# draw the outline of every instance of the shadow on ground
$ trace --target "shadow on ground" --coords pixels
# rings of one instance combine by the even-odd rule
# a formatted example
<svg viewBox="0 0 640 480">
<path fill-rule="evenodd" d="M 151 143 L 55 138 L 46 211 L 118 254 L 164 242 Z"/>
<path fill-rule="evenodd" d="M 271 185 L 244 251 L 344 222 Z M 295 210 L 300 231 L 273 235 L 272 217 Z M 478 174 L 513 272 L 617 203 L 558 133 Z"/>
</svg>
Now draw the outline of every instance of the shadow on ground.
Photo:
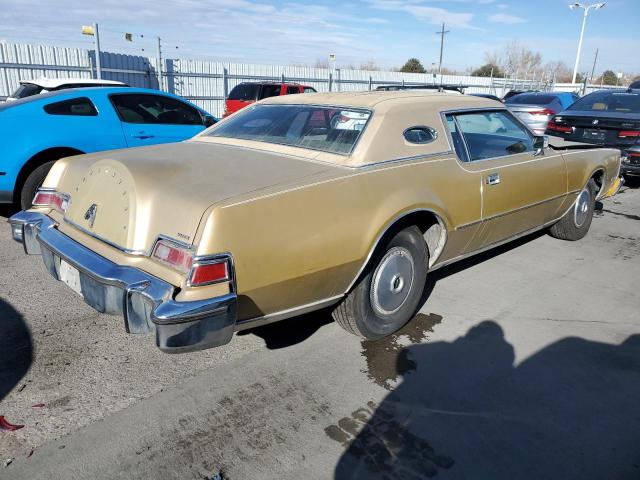
<svg viewBox="0 0 640 480">
<path fill-rule="evenodd" d="M 413 345 L 398 354 L 397 372 L 405 374 L 402 383 L 378 405 L 371 402 L 325 429 L 328 436 L 347 448 L 335 469 L 335 479 L 390 479 L 416 480 L 435 476 L 439 478 L 544 479 L 640 479 L 640 335 L 632 335 L 618 346 L 569 337 L 547 346 L 517 366 L 514 365 L 514 349 L 505 340 L 502 329 L 492 321 L 484 321 L 454 341 Z M 415 368 L 407 370 L 402 358 L 410 358 Z"/>
<path fill-rule="evenodd" d="M 33 348 L 31 334 L 21 315 L 10 305 L 0 298 L 0 401 L 18 384 L 21 379 L 28 371 L 33 359 Z"/>
<path fill-rule="evenodd" d="M 5 217 L 7 218 L 11 216 L 19 211 L 19 208 L 16 207 L 12 205 L 0 204 L 0 217 Z"/>
</svg>

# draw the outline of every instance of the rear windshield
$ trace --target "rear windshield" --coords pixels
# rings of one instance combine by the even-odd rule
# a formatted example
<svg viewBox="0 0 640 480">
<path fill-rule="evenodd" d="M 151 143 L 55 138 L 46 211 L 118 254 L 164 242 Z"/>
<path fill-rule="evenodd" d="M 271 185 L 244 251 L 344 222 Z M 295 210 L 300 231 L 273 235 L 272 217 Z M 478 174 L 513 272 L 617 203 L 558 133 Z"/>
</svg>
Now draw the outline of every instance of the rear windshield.
<svg viewBox="0 0 640 480">
<path fill-rule="evenodd" d="M 349 154 L 352 150 L 365 127 L 370 116 L 370 111 L 350 108 L 307 105 L 256 105 L 233 115 L 213 128 L 206 135 L 214 137 L 222 137 L 243 139 L 287 145 L 332 153 Z"/>
<path fill-rule="evenodd" d="M 598 91 L 590 94 L 578 100 L 570 106 L 568 110 L 585 111 L 601 111 L 623 113 L 640 113 L 640 93 L 636 92 L 631 93 L 627 92 L 616 92 Z"/>
<path fill-rule="evenodd" d="M 228 99 L 231 100 L 254 101 L 257 99 L 258 90 L 260 86 L 259 84 L 246 83 L 242 83 L 233 88 L 229 94 Z"/>
<path fill-rule="evenodd" d="M 541 105 L 545 105 L 551 103 L 557 99 L 557 97 L 550 95 L 531 94 L 523 93 L 524 94 L 519 94 L 509 98 L 506 102 L 508 104 L 520 104 Z"/>
<path fill-rule="evenodd" d="M 23 98 L 35 95 L 42 91 L 42 87 L 34 84 L 26 83 L 20 85 L 14 92 L 11 96 L 16 99 Z"/>
</svg>

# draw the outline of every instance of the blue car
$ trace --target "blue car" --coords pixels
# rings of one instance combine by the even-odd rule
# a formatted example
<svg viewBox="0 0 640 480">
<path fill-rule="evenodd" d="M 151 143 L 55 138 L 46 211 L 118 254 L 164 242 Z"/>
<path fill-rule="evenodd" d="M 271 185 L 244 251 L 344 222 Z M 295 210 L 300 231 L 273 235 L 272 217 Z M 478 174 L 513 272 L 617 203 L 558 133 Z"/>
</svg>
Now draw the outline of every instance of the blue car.
<svg viewBox="0 0 640 480">
<path fill-rule="evenodd" d="M 63 157 L 99 151 L 181 141 L 189 138 L 216 122 L 215 118 L 200 108 L 174 95 L 149 89 L 114 87 L 98 87 L 63 90 L 29 97 L 0 105 L 0 130 L 4 138 L 0 146 L 0 203 L 17 203 L 24 209 L 30 207 L 35 193 L 43 181 L 54 162 Z"/>
</svg>

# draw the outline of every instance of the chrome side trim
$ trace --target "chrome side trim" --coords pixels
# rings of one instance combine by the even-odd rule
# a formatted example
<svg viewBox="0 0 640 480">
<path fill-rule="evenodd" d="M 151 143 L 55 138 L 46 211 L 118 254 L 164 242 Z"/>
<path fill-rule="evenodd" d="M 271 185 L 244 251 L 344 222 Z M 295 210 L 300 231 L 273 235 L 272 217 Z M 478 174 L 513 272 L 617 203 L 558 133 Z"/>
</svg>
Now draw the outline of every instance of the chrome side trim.
<svg viewBox="0 0 640 480">
<path fill-rule="evenodd" d="M 449 151 L 442 151 L 433 153 L 416 155 L 412 156 L 395 158 L 396 159 L 384 160 L 380 161 L 352 167 L 347 167 L 356 170 L 360 170 L 375 167 L 382 165 L 413 161 L 429 159 L 434 157 L 449 156 L 455 152 Z M 444 158 L 440 160 L 443 161 L 448 160 L 448 158 Z"/>
<path fill-rule="evenodd" d="M 344 297 L 344 295 L 338 295 L 307 304 L 258 317 L 253 318 L 236 322 L 235 330 L 240 331 L 265 325 L 289 318 L 325 308 L 334 304 Z"/>
<path fill-rule="evenodd" d="M 515 209 L 490 216 L 482 219 L 483 221 L 487 221 L 491 220 L 505 216 L 534 207 L 553 201 L 566 196 L 575 192 L 571 192 L 565 193 L 554 196 L 547 199 L 523 206 Z"/>
<path fill-rule="evenodd" d="M 430 272 L 434 271 L 440 268 L 481 253 L 518 239 L 525 236 L 545 228 L 557 222 L 562 216 L 554 220 L 520 233 L 516 235 L 481 248 L 458 256 L 434 265 L 429 271 Z"/>
<path fill-rule="evenodd" d="M 445 236 L 447 231 L 446 225 L 440 216 L 434 210 L 423 208 L 425 209 L 416 209 L 408 211 L 398 215 L 388 222 L 387 222 L 374 242 L 373 246 L 368 253 L 363 263 L 352 281 L 344 293 L 345 295 L 352 289 L 356 282 L 363 272 L 369 262 L 381 239 L 387 232 L 391 226 L 401 219 L 413 213 L 420 212 L 427 212 L 433 214 L 438 222 L 442 225 Z M 446 236 L 439 253 L 434 255 L 433 262 L 435 263 L 440 253 L 444 250 L 444 246 L 446 243 Z M 430 259 L 430 265 L 431 263 L 431 257 Z"/>
</svg>

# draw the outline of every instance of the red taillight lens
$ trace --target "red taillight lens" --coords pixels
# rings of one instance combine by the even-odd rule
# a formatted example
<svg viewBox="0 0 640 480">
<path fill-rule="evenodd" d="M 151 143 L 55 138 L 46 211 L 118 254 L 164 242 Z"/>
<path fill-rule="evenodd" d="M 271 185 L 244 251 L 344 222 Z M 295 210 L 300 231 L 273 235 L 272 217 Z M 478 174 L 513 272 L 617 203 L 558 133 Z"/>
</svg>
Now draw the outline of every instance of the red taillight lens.
<svg viewBox="0 0 640 480">
<path fill-rule="evenodd" d="M 618 133 L 618 137 L 622 138 L 631 137 L 640 137 L 640 131 L 621 131 Z"/>
<path fill-rule="evenodd" d="M 201 286 L 230 280 L 229 271 L 229 264 L 227 259 L 221 259 L 208 262 L 197 263 L 193 266 L 190 277 L 190 284 L 193 286 Z"/>
<path fill-rule="evenodd" d="M 42 190 L 38 190 L 32 202 L 33 206 L 39 206 L 50 207 L 64 214 L 68 208 L 69 198 L 67 195 L 54 191 Z"/>
<path fill-rule="evenodd" d="M 192 253 L 189 249 L 180 246 L 168 240 L 158 240 L 153 250 L 152 257 L 176 269 L 186 273 L 190 270 L 193 262 L 193 257 Z"/>
<path fill-rule="evenodd" d="M 532 115 L 543 115 L 547 116 L 550 115 L 554 115 L 557 113 L 556 112 L 550 109 L 546 109 L 545 107 L 545 109 L 527 112 Z"/>
<path fill-rule="evenodd" d="M 553 131 L 565 133 L 570 133 L 572 132 L 572 128 L 568 126 L 564 125 L 557 124 L 557 123 L 553 121 L 549 121 L 547 125 L 547 129 L 551 131 Z"/>
</svg>

